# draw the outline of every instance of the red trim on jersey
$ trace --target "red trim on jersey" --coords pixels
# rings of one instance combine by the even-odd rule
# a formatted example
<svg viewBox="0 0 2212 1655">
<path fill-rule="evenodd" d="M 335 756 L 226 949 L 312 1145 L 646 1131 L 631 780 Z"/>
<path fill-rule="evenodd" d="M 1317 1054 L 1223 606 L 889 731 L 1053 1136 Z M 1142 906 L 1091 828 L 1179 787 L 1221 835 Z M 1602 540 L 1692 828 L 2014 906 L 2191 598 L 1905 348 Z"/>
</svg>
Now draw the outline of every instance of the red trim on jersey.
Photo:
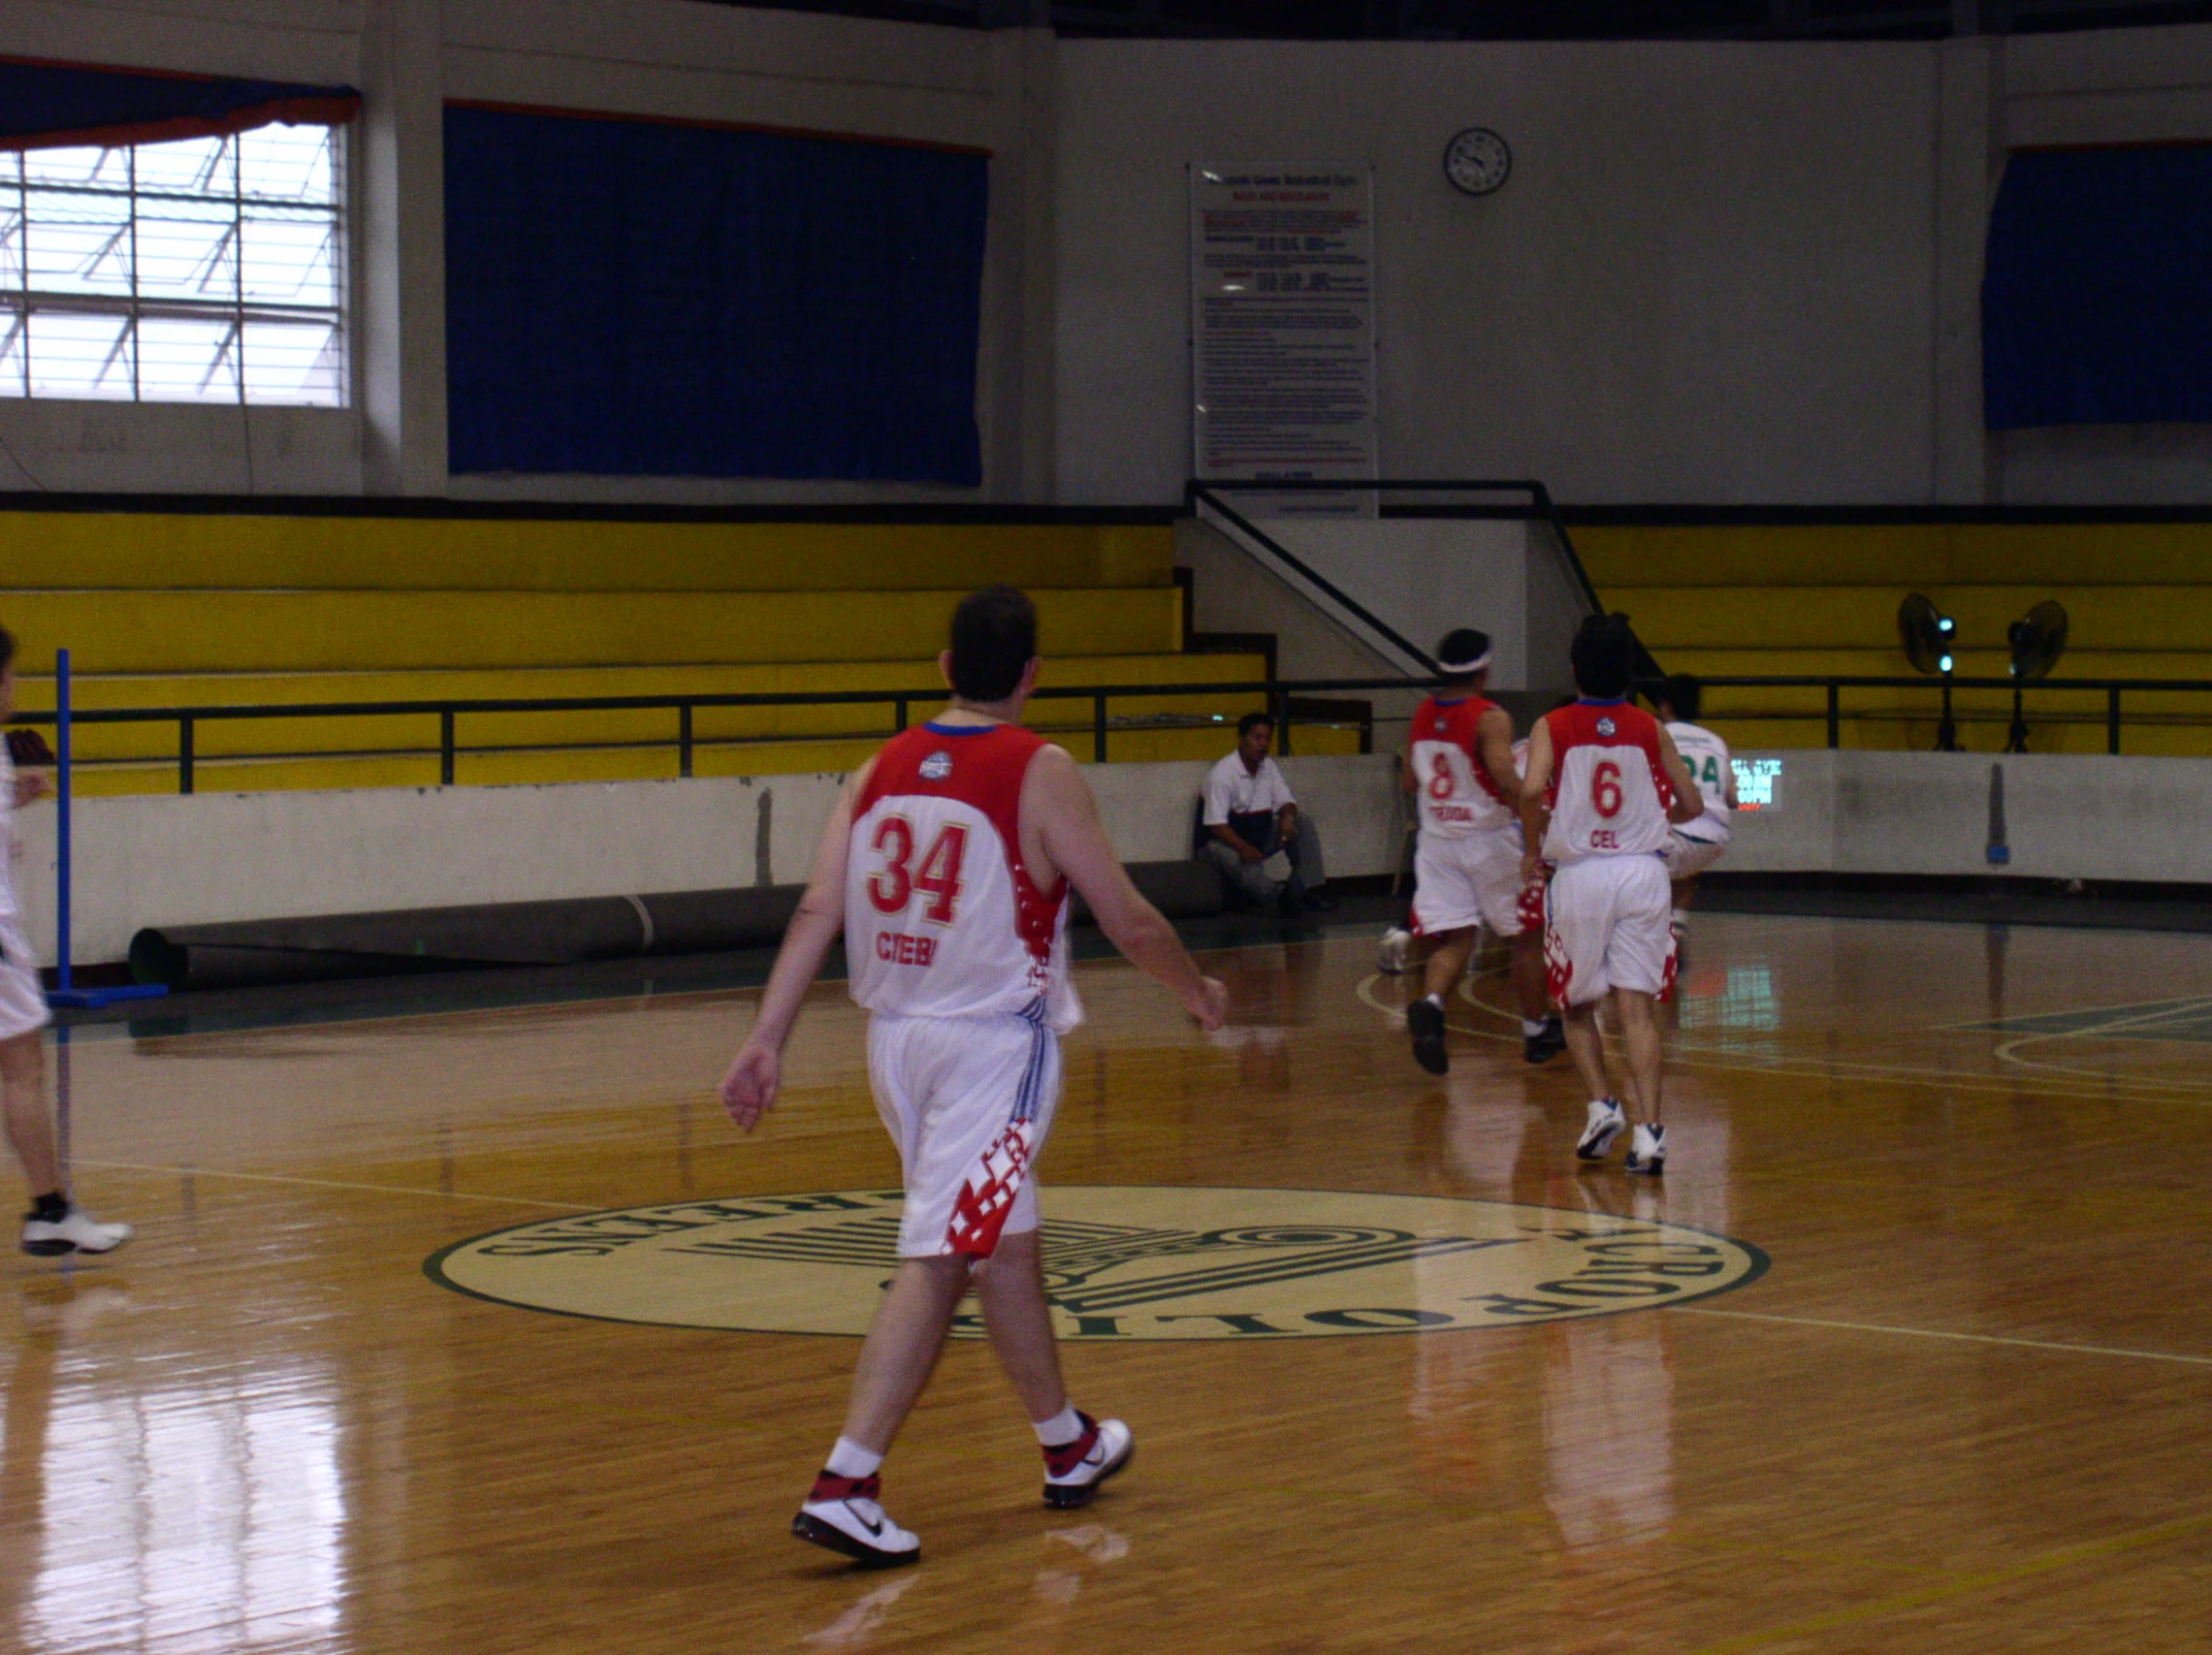
<svg viewBox="0 0 2212 1655">
<path fill-rule="evenodd" d="M 1546 807 L 1555 807 L 1566 752 L 1577 746 L 1636 747 L 1644 751 L 1662 810 L 1672 811 L 1676 793 L 1663 761 L 1660 742 L 1661 727 L 1653 714 L 1627 703 L 1579 703 L 1547 713 L 1544 721 L 1551 733 L 1553 764 L 1546 791 Z M 1610 735 L 1599 731 L 1600 720 L 1610 720 L 1613 727 Z"/>
<path fill-rule="evenodd" d="M 935 730 L 924 724 L 895 736 L 879 753 L 868 782 L 854 804 L 854 822 L 885 797 L 931 797 L 953 799 L 983 812 L 999 833 L 1013 878 L 1017 901 L 1017 924 L 1024 944 L 1038 964 L 1048 963 L 1069 887 L 1064 873 L 1050 892 L 1038 888 L 1021 857 L 1020 799 L 1027 768 L 1046 740 L 1021 726 L 960 727 L 958 734 Z M 950 755 L 951 767 L 943 777 L 925 777 L 922 767 L 939 751 Z"/>
<path fill-rule="evenodd" d="M 1481 755 L 1477 731 L 1482 716 L 1498 705 L 1477 694 L 1448 702 L 1426 697 L 1413 716 L 1409 736 L 1409 744 L 1425 740 L 1438 741 L 1459 747 L 1468 757 L 1478 786 L 1500 805 L 1517 809 L 1517 799 L 1509 800 L 1500 792 Z"/>
</svg>

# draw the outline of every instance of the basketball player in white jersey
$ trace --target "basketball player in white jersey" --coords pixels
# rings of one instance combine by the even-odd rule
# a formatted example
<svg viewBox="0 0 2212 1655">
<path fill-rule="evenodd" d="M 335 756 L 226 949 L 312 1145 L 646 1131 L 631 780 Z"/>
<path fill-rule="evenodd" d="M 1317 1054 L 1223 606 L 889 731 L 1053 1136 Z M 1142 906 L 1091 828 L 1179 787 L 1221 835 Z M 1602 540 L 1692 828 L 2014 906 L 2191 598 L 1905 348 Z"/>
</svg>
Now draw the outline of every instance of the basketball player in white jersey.
<svg viewBox="0 0 2212 1655">
<path fill-rule="evenodd" d="M 1069 974 L 1066 928 L 1070 887 L 1083 892 L 1103 930 L 1131 961 L 1170 989 L 1207 1032 L 1224 1023 L 1226 990 L 1200 973 L 1171 927 L 1128 881 L 1073 759 L 1016 723 L 1038 677 L 1035 610 L 1025 593 L 996 585 L 962 601 L 941 663 L 954 693 L 946 713 L 896 738 L 849 780 L 825 828 L 809 885 L 789 928 L 756 1019 L 721 1088 L 731 1119 L 750 1132 L 777 1099 L 783 1049 L 802 999 L 841 929 L 854 999 L 870 1011 L 869 1072 L 878 1110 L 900 1153 L 906 1188 L 896 1271 L 862 1346 L 843 1432 L 792 1524 L 793 1534 L 874 1567 L 917 1561 L 920 1543 L 880 1506 L 878 1467 L 932 1371 L 962 1295 L 975 1291 L 991 1342 L 1035 1428 L 1046 1462 L 1045 1502 L 1058 1508 L 1082 1505 L 1130 1461 L 1134 1443 L 1126 1425 L 1077 1412 L 1065 1391 L 1041 1268 L 1038 1195 L 1029 1170 L 1046 1143 L 1062 1084 L 1059 1037 L 1083 1016 Z"/>
<path fill-rule="evenodd" d="M 1448 633 L 1438 645 L 1438 665 L 1447 687 L 1422 702 L 1413 715 L 1402 783 L 1417 802 L 1419 821 L 1413 934 L 1432 944 L 1424 969 L 1424 996 L 1408 1007 L 1408 1023 L 1417 1062 L 1433 1075 L 1448 1073 L 1444 1002 L 1469 965 L 1479 925 L 1511 943 L 1511 971 L 1521 1014 L 1525 1058 L 1533 1064 L 1549 1060 L 1564 1043 L 1559 1027 L 1549 1019 L 1538 929 L 1523 925 L 1518 776 L 1510 715 L 1483 695 L 1491 652 L 1490 639 L 1478 630 L 1461 628 Z"/>
<path fill-rule="evenodd" d="M 1696 822 L 1673 828 L 1665 858 L 1672 883 L 1674 928 L 1679 939 L 1685 931 L 1698 876 L 1724 853 L 1732 839 L 1732 816 L 1738 802 L 1730 751 L 1722 738 L 1697 724 L 1703 688 L 1694 676 L 1676 675 L 1666 679 L 1652 695 L 1655 711 L 1698 783 L 1707 809 Z"/>
<path fill-rule="evenodd" d="M 1672 824 L 1693 823 L 1705 813 L 1700 790 L 1663 725 L 1627 700 L 1636 661 L 1636 640 L 1622 615 L 1588 616 L 1570 648 L 1579 702 L 1546 715 L 1532 732 L 1520 806 L 1529 850 L 1523 876 L 1533 881 L 1547 859 L 1555 867 L 1546 894 L 1545 954 L 1550 992 L 1564 1012 L 1568 1048 L 1592 1099 L 1576 1155 L 1585 1161 L 1601 1160 L 1622 1133 L 1633 1127 L 1626 1170 L 1657 1175 L 1664 1167 L 1666 1145 L 1661 1115 L 1662 1047 L 1653 1005 L 1671 987 L 1676 963 L 1665 853 Z M 1609 1089 L 1597 1009 L 1610 996 L 1628 1055 L 1627 1113 Z"/>
<path fill-rule="evenodd" d="M 44 776 L 17 774 L 4 746 L 0 743 L 0 1080 L 7 1137 L 30 1184 L 33 1200 L 22 1231 L 21 1249 L 35 1256 L 108 1253 L 132 1239 L 132 1226 L 99 1222 L 74 1203 L 65 1186 L 54 1127 L 44 1092 L 43 1031 L 50 1019 L 44 990 L 22 929 L 14 889 L 14 812 L 49 791 Z M 15 694 L 15 638 L 0 627 L 0 724 L 13 714 Z"/>
</svg>

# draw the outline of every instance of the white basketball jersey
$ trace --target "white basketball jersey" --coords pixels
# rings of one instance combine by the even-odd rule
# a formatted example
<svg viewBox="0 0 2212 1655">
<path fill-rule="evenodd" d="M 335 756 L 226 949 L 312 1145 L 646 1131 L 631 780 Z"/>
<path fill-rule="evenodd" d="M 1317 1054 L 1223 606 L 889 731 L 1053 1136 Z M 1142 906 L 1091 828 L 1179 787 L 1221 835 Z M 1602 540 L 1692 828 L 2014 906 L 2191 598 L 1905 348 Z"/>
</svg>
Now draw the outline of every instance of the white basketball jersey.
<svg viewBox="0 0 2212 1655">
<path fill-rule="evenodd" d="M 1066 933 L 1068 887 L 1064 876 L 1050 893 L 1037 888 L 1020 859 L 1019 807 L 1023 778 L 1043 739 L 1015 725 L 961 726 L 931 723 L 904 733 L 885 746 L 856 805 L 846 871 L 844 933 L 852 997 L 871 1011 L 928 1017 L 1041 1015 L 1061 1033 L 1081 1022 L 1082 1009 L 1070 982 Z"/>
<path fill-rule="evenodd" d="M 1435 838 L 1459 838 L 1518 826 L 1517 801 L 1503 798 L 1480 755 L 1477 733 L 1480 717 L 1494 704 L 1474 695 L 1451 701 L 1424 700 L 1417 710 L 1410 726 L 1410 758 L 1418 785 L 1422 833 Z"/>
<path fill-rule="evenodd" d="M 1542 851 L 1548 860 L 1561 865 L 1595 856 L 1658 853 L 1667 845 L 1674 791 L 1661 758 L 1660 725 L 1649 713 L 1624 703 L 1583 701 L 1545 715 L 1555 759 L 1548 797 L 1552 813 Z"/>
<path fill-rule="evenodd" d="M 1672 722 L 1666 728 L 1698 786 L 1705 805 L 1704 815 L 1681 829 L 1686 835 L 1711 843 L 1728 843 L 1732 837 L 1732 807 L 1729 802 L 1734 791 L 1731 758 L 1727 744 L 1713 732 L 1687 722 Z"/>
</svg>

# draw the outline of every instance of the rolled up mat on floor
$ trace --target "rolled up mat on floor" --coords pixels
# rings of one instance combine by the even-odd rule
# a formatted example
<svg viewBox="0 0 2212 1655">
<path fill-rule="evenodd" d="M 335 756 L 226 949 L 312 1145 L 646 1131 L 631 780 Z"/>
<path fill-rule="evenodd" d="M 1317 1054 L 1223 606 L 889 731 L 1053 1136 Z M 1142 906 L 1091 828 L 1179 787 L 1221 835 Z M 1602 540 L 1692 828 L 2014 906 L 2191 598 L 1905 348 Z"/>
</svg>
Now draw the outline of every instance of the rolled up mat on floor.
<svg viewBox="0 0 2212 1655">
<path fill-rule="evenodd" d="M 775 945 L 789 923 L 803 887 L 792 885 L 400 910 L 141 929 L 132 940 L 129 957 L 135 979 L 178 991 L 485 967 L 574 964 L 597 960 L 737 950 Z M 1210 867 L 1193 862 L 1131 864 L 1133 882 L 1170 918 L 1217 914 L 1224 903 L 1220 880 Z M 1079 900 L 1075 919 L 1089 919 Z"/>
</svg>

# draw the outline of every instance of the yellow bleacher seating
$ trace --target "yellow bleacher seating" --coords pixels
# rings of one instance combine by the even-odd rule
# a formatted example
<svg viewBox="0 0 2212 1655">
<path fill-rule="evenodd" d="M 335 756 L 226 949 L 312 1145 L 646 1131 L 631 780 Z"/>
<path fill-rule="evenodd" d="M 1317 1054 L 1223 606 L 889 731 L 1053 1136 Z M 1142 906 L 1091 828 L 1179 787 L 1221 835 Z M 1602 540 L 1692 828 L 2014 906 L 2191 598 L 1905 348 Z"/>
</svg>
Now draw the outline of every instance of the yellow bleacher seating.
<svg viewBox="0 0 2212 1655">
<path fill-rule="evenodd" d="M 2054 677 L 2212 678 L 2212 524 L 2191 522 L 1992 522 L 1586 524 L 1572 528 L 1576 545 L 1606 605 L 1626 611 L 1664 669 L 1705 675 L 1911 676 L 1895 630 L 1897 605 L 1908 591 L 1922 591 L 1958 622 L 1957 675 L 2003 677 L 2008 674 L 2007 628 L 2039 600 L 2055 597 L 2069 611 L 2069 642 Z M 1816 689 L 1723 689 L 1708 692 L 1705 719 L 1737 746 L 1772 748 L 1825 745 L 1824 693 Z M 1846 747 L 1927 749 L 1935 743 L 1939 695 L 1931 679 L 1924 688 L 1845 690 L 1840 735 Z M 2212 694 L 2143 691 L 2123 698 L 2124 753 L 2212 755 Z M 2106 699 L 2096 692 L 2030 692 L 2025 704 L 2032 752 L 2104 752 Z M 1963 745 L 1992 752 L 2003 747 L 2012 707 L 2007 691 L 1958 691 Z"/>
<path fill-rule="evenodd" d="M 72 648 L 78 709 L 930 689 L 951 609 L 963 592 L 991 579 L 1022 583 L 1038 598 L 1048 684 L 1232 683 L 1266 676 L 1260 654 L 1183 654 L 1182 591 L 1173 583 L 1171 531 L 1162 523 L 585 520 L 550 518 L 0 511 L 9 575 L 0 618 L 18 636 L 22 707 L 51 709 L 53 650 Z M 435 715 L 197 722 L 193 781 L 198 791 L 431 785 L 440 779 Z M 675 710 L 466 713 L 457 721 L 458 783 L 502 784 L 676 776 Z M 849 769 L 893 724 L 887 702 L 823 707 L 704 708 L 695 712 L 696 776 Z M 1108 707 L 1110 759 L 1215 758 L 1249 695 L 1116 698 Z M 79 788 L 88 793 L 170 791 L 177 785 L 176 725 L 79 725 Z M 1095 709 L 1089 700 L 1040 700 L 1030 718 L 1089 761 Z M 1301 730 L 1301 752 L 1357 751 L 1353 731 Z"/>
</svg>

